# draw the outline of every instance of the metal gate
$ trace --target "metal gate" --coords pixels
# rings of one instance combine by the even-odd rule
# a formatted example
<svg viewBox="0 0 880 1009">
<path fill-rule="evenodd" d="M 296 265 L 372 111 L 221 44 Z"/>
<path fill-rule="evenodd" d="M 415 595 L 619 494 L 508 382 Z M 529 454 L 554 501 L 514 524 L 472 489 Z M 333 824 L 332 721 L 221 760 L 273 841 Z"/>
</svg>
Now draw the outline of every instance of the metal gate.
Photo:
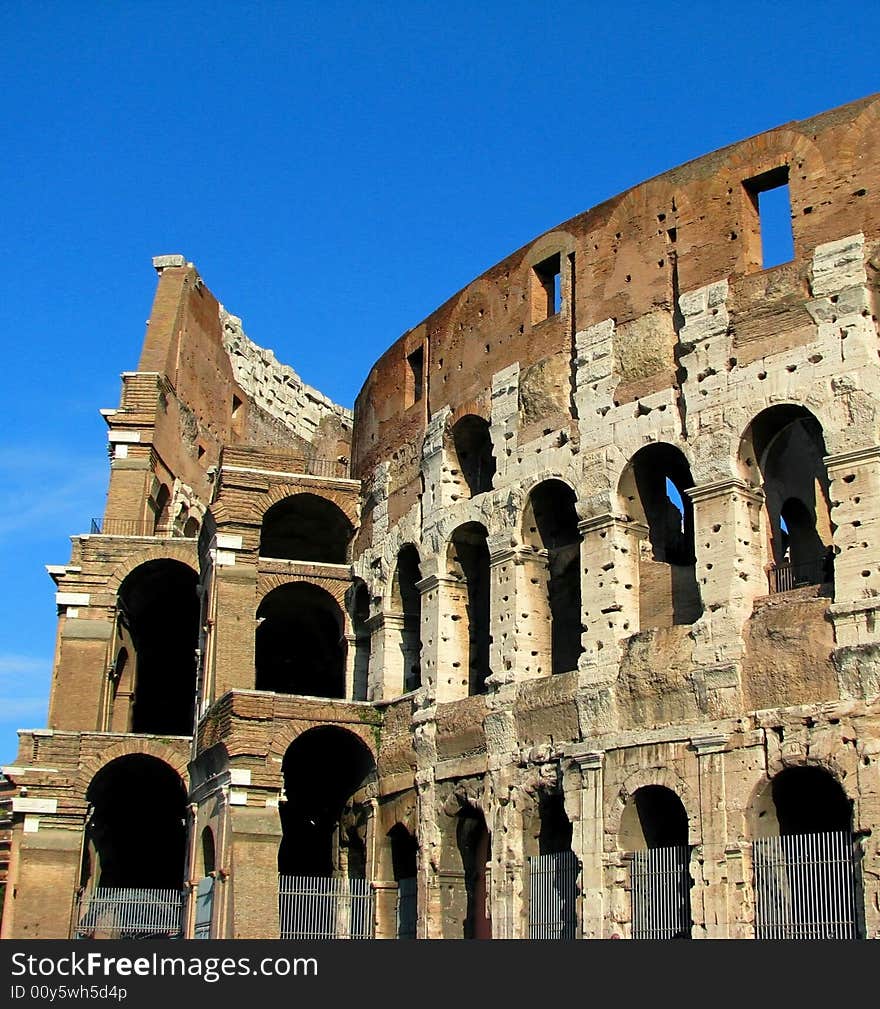
<svg viewBox="0 0 880 1009">
<path fill-rule="evenodd" d="M 634 853 L 632 864 L 632 937 L 636 939 L 657 939 L 690 938 L 691 931 L 690 892 L 691 881 L 689 871 L 690 848 L 685 845 L 647 849 Z"/>
<path fill-rule="evenodd" d="M 78 898 L 74 939 L 121 939 L 180 938 L 182 934 L 182 916 L 183 892 L 170 889 L 98 887 L 86 897 Z"/>
<path fill-rule="evenodd" d="M 397 906 L 396 910 L 397 928 L 396 935 L 398 939 L 416 939 L 417 911 L 417 879 L 413 877 L 399 880 L 397 886 Z"/>
<path fill-rule="evenodd" d="M 364 879 L 305 877 L 281 875 L 279 879 L 279 902 L 280 938 L 304 940 L 313 939 L 372 939 L 374 935 L 374 899 L 371 883 Z"/>
<path fill-rule="evenodd" d="M 756 939 L 852 939 L 857 937 L 855 905 L 855 865 L 853 836 L 847 830 L 819 834 L 787 835 L 757 839 L 753 843 L 753 855 L 756 898 Z"/>
<path fill-rule="evenodd" d="M 579 862 L 575 854 L 571 850 L 529 858 L 529 939 L 575 939 L 577 934 L 577 905 Z"/>
<path fill-rule="evenodd" d="M 214 877 L 207 876 L 200 879 L 195 894 L 195 906 L 194 939 L 211 939 L 211 930 L 213 906 L 214 886 Z"/>
</svg>

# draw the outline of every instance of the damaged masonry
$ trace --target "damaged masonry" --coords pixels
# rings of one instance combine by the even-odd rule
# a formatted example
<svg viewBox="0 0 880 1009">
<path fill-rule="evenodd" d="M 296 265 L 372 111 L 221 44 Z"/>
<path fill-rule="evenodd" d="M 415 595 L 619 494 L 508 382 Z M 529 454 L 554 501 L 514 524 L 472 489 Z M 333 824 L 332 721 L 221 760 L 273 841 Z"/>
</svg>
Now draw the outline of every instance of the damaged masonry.
<svg viewBox="0 0 880 1009">
<path fill-rule="evenodd" d="M 736 144 L 646 182 L 548 232 L 493 267 L 391 345 L 372 368 L 351 412 L 331 402 L 249 339 L 182 255 L 156 257 L 157 290 L 137 370 L 124 373 L 119 408 L 102 411 L 109 429 L 110 472 L 105 514 L 73 542 L 69 563 L 48 568 L 57 585 L 58 635 L 47 729 L 21 731 L 17 763 L 3 769 L 11 795 L 11 849 L 1 935 L 20 939 L 173 936 L 200 938 L 880 938 L 880 174 L 880 99 L 876 96 Z M 781 264 L 769 260 L 761 195 L 774 189 L 788 196 L 793 253 Z"/>
</svg>

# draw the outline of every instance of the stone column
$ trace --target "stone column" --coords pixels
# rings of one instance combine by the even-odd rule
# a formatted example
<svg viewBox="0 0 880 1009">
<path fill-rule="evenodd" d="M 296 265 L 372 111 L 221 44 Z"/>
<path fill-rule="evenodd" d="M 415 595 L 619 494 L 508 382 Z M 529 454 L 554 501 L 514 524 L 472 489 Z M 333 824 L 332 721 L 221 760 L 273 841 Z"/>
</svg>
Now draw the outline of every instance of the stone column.
<svg viewBox="0 0 880 1009">
<path fill-rule="evenodd" d="M 58 800 L 49 798 L 31 798 L 15 796 L 12 801 L 13 825 L 11 839 L 11 857 L 8 871 L 6 899 L 3 910 L 2 939 L 70 939 L 76 904 L 76 895 L 80 880 L 85 816 L 56 816 Z"/>
<path fill-rule="evenodd" d="M 370 699 L 374 701 L 389 700 L 400 696 L 404 693 L 405 659 L 401 646 L 404 623 L 403 613 L 384 612 L 375 614 L 368 619 L 367 623 L 371 636 L 370 679 Z"/>
<path fill-rule="evenodd" d="M 257 569 L 251 558 L 246 557 L 242 550 L 242 535 L 218 532 L 210 552 L 213 568 L 213 574 L 208 612 L 215 615 L 211 631 L 209 660 L 214 667 L 207 670 L 207 681 L 209 686 L 208 701 L 212 703 L 231 689 L 255 689 L 255 644 L 256 622 L 247 619 L 247 614 L 254 614 L 259 602 L 256 598 Z"/>
<path fill-rule="evenodd" d="M 620 656 L 619 641 L 639 630 L 639 544 L 648 537 L 647 527 L 607 513 L 581 521 L 578 526 L 581 537 L 581 576 L 582 616 L 585 628 L 582 638 L 583 651 L 580 664 L 581 671 L 590 671 L 596 679 L 616 679 Z"/>
<path fill-rule="evenodd" d="M 876 562 L 880 549 L 880 446 L 870 446 L 865 448 L 827 456 L 825 461 L 830 481 L 831 516 L 834 527 L 834 601 L 831 611 L 838 643 L 844 647 L 875 644 L 880 640 L 880 621 L 876 620 L 880 590 L 880 574 Z M 848 682 L 841 684 L 843 696 L 865 696 L 864 687 L 869 685 Z"/>
<path fill-rule="evenodd" d="M 691 873 L 694 885 L 691 891 L 691 905 L 694 922 L 693 938 L 730 938 L 730 922 L 727 823 L 724 752 L 729 738 L 725 733 L 691 738 L 691 747 L 696 753 L 701 834 L 699 850 L 695 849 L 691 859 Z"/>
<path fill-rule="evenodd" d="M 434 574 L 422 579 L 417 585 L 421 594 L 422 632 L 422 670 L 423 682 L 438 703 L 459 699 L 468 695 L 469 677 L 467 639 L 467 628 L 464 622 L 467 599 L 467 584 L 448 575 Z"/>
<path fill-rule="evenodd" d="M 580 915 L 581 937 L 585 939 L 603 938 L 605 930 L 604 831 L 603 774 L 604 752 L 573 746 L 565 753 L 570 762 L 563 772 L 563 782 L 565 809 L 572 823 L 572 848 L 581 863 L 581 884 Z"/>
<path fill-rule="evenodd" d="M 278 939 L 280 932 L 278 905 L 278 848 L 283 835 L 277 809 L 233 805 L 230 809 L 230 830 L 232 882 L 234 890 L 232 939 Z"/>
<path fill-rule="evenodd" d="M 767 576 L 763 566 L 762 521 L 763 493 L 737 478 L 726 478 L 690 488 L 686 492 L 693 503 L 696 572 L 704 612 L 694 626 L 695 646 L 692 659 L 698 668 L 697 689 L 706 694 L 706 708 L 715 718 L 741 711 L 740 665 L 743 653 L 743 626 L 751 614 L 754 600 L 768 592 Z"/>
</svg>

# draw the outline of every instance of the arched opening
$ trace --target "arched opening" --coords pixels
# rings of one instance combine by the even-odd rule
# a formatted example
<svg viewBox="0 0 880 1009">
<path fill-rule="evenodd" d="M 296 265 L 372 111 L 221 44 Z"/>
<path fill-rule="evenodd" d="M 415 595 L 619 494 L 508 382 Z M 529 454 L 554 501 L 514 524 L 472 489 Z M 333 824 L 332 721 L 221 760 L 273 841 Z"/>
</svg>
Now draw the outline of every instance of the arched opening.
<svg viewBox="0 0 880 1009">
<path fill-rule="evenodd" d="M 259 550 L 260 557 L 302 561 L 344 564 L 348 557 L 348 548 L 353 532 L 352 524 L 342 510 L 331 501 L 310 493 L 301 493 L 286 498 L 268 509 L 263 518 Z"/>
<path fill-rule="evenodd" d="M 576 669 L 582 649 L 581 635 L 580 539 L 574 492 L 565 482 L 553 479 L 542 482 L 531 491 L 523 516 L 523 542 L 531 546 L 536 555 L 529 580 L 528 607 L 534 619 L 531 641 L 537 670 L 548 666 L 554 674 Z M 549 627 L 549 641 L 546 631 Z"/>
<path fill-rule="evenodd" d="M 387 836 L 390 847 L 393 876 L 397 886 L 396 937 L 400 939 L 416 939 L 417 909 L 417 867 L 418 841 L 403 824 L 398 823 L 389 831 Z"/>
<path fill-rule="evenodd" d="M 400 634 L 399 645 L 403 666 L 403 691 L 408 692 L 421 686 L 421 599 L 417 584 L 421 578 L 419 553 L 413 545 L 407 544 L 399 551 L 392 583 L 391 599 L 392 613 L 400 619 Z"/>
<path fill-rule="evenodd" d="M 752 808 L 753 860 L 756 901 L 756 937 L 763 938 L 821 939 L 854 938 L 865 933 L 859 898 L 861 888 L 852 830 L 853 806 L 840 784 L 826 769 L 810 765 L 785 768 L 772 778 L 758 794 Z"/>
<path fill-rule="evenodd" d="M 451 594 L 449 616 L 452 627 L 450 634 L 453 677 L 458 678 L 462 686 L 466 685 L 468 694 L 486 693 L 486 680 L 489 674 L 490 644 L 490 600 L 489 555 L 486 529 L 480 523 L 467 523 L 453 532 L 447 554 L 448 572 L 460 584 L 459 592 Z"/>
<path fill-rule="evenodd" d="M 488 421 L 476 415 L 466 415 L 457 421 L 451 429 L 452 452 L 455 458 L 455 462 L 453 475 L 460 475 L 467 490 L 468 496 L 472 497 L 491 490 L 496 467 Z"/>
<path fill-rule="evenodd" d="M 619 831 L 619 846 L 631 853 L 632 937 L 654 939 L 689 938 L 691 934 L 690 888 L 692 884 L 689 867 L 690 854 L 687 813 L 680 799 L 671 789 L 656 784 L 638 788 L 629 799 L 622 813 Z"/>
<path fill-rule="evenodd" d="M 467 939 L 492 939 L 491 918 L 488 897 L 487 867 L 491 850 L 490 837 L 483 814 L 480 810 L 469 807 L 459 812 L 456 833 L 456 840 L 463 870 L 466 899 L 466 912 L 462 927 L 462 938 Z"/>
<path fill-rule="evenodd" d="M 168 531 L 170 513 L 171 493 L 167 485 L 163 483 L 159 487 L 154 498 L 150 498 L 148 503 L 153 515 L 153 535 L 158 536 Z"/>
<path fill-rule="evenodd" d="M 786 404 L 769 408 L 758 415 L 749 426 L 741 442 L 740 467 L 751 484 L 762 487 L 767 525 L 766 562 L 771 592 L 780 592 L 811 584 L 829 584 L 833 582 L 833 554 L 829 499 L 829 482 L 824 461 L 826 450 L 821 424 L 807 409 L 796 405 Z"/>
<path fill-rule="evenodd" d="M 282 764 L 285 800 L 279 806 L 283 834 L 278 857 L 279 874 L 292 876 L 363 878 L 365 874 L 367 806 L 359 800 L 358 794 L 375 776 L 375 763 L 369 749 L 356 735 L 337 727 L 328 726 L 311 729 L 298 736 L 286 751 Z"/>
<path fill-rule="evenodd" d="M 192 734 L 196 684 L 196 650 L 198 639 L 199 604 L 196 573 L 182 562 L 162 558 L 142 564 L 127 576 L 120 587 L 117 599 L 119 656 L 125 651 L 122 670 L 116 681 L 108 724 L 115 731 L 169 735 L 188 735 Z"/>
<path fill-rule="evenodd" d="M 354 655 L 353 682 L 353 700 L 364 701 L 368 700 L 371 639 L 368 623 L 369 615 L 369 593 L 365 583 L 359 580 L 354 586 L 350 596 L 351 617 L 355 648 Z"/>
<path fill-rule="evenodd" d="M 210 827 L 205 827 L 202 832 L 201 837 L 201 865 L 202 869 L 201 876 L 208 876 L 216 871 L 216 857 L 214 835 Z"/>
<path fill-rule="evenodd" d="M 537 816 L 530 817 L 531 829 L 525 839 L 528 851 L 538 851 L 528 856 L 528 939 L 575 939 L 578 931 L 577 898 L 580 863 L 571 848 L 573 829 L 565 810 L 563 794 L 557 789 L 541 788 L 537 797 Z"/>
<path fill-rule="evenodd" d="M 638 555 L 639 629 L 693 623 L 703 612 L 695 568 L 693 508 L 687 491 L 693 484 L 688 462 L 680 450 L 669 444 L 655 444 L 639 449 L 622 475 L 619 488 L 619 502 L 627 520 L 643 530 L 645 535 Z"/>
<path fill-rule="evenodd" d="M 336 600 L 325 590 L 309 583 L 297 582 L 281 586 L 268 593 L 258 608 L 255 648 L 256 689 L 291 694 L 335 698 L 343 698 L 345 688 L 345 644 L 342 612 Z"/>
<path fill-rule="evenodd" d="M 186 831 L 186 789 L 178 773 L 163 761 L 146 754 L 130 754 L 111 761 L 94 776 L 85 796 L 93 811 L 87 823 L 82 885 L 93 887 L 147 888 L 181 890 L 184 878 Z"/>
</svg>

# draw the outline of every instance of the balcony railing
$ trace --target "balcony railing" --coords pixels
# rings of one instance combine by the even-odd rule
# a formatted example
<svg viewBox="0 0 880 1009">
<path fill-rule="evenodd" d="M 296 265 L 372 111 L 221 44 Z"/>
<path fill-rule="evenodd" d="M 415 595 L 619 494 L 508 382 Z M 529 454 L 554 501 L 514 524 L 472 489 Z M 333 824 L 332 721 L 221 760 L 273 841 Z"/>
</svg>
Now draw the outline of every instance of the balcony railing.
<svg viewBox="0 0 880 1009">
<path fill-rule="evenodd" d="M 181 538 L 185 534 L 178 528 L 155 527 L 155 520 L 113 519 L 92 518 L 90 522 L 90 535 L 133 537 Z"/>
<path fill-rule="evenodd" d="M 795 563 L 784 561 L 771 567 L 768 572 L 770 594 L 780 593 L 811 585 L 820 585 L 833 582 L 833 555 L 828 553 L 808 560 Z"/>
</svg>

